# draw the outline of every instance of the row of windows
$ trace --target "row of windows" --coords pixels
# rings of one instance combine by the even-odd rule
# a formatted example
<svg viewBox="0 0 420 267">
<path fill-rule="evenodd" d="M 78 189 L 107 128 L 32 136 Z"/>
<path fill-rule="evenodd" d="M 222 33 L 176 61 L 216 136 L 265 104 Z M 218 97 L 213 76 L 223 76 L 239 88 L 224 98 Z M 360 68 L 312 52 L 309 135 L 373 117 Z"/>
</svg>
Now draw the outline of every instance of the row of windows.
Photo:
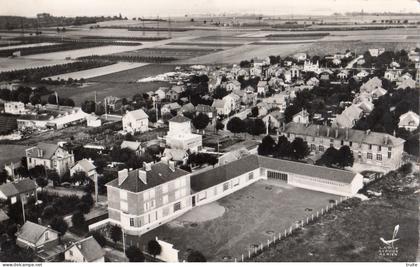
<svg viewBox="0 0 420 267">
<path fill-rule="evenodd" d="M 335 182 L 335 181 L 321 179 L 314 177 L 306 177 L 304 178 L 294 178 L 295 180 L 299 180 L 303 182 L 311 181 L 317 183 L 328 184 L 336 186 L 344 186 L 344 184 Z"/>
<path fill-rule="evenodd" d="M 158 220 L 158 212 L 157 210 L 144 216 L 143 215 L 144 220 L 144 224 L 147 224 L 152 222 Z M 176 202 L 178 203 L 174 203 L 172 207 L 174 212 L 181 210 L 182 207 L 181 202 Z M 162 209 L 162 217 L 169 215 L 169 211 L 168 207 L 166 207 Z M 131 217 L 133 218 L 129 218 L 129 222 L 131 227 L 134 227 L 135 225 L 135 218 Z M 139 222 L 139 228 L 141 225 L 140 220 Z"/>
<path fill-rule="evenodd" d="M 267 171 L 267 177 L 271 179 L 275 179 L 285 181 L 287 182 L 288 180 L 288 175 L 284 173 L 269 171 Z"/>
</svg>

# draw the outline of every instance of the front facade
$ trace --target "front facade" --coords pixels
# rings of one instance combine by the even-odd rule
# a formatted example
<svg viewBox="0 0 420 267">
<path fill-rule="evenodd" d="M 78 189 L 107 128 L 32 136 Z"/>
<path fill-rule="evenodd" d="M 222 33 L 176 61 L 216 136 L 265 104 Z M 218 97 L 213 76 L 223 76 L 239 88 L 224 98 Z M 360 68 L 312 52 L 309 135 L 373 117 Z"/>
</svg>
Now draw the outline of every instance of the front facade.
<svg viewBox="0 0 420 267">
<path fill-rule="evenodd" d="M 399 117 L 399 121 L 398 126 L 399 128 L 403 128 L 409 131 L 413 131 L 417 129 L 418 128 L 420 123 L 420 119 L 419 115 L 412 111 L 408 111 L 407 113 L 403 114 Z"/>
<path fill-rule="evenodd" d="M 119 172 L 117 179 L 107 184 L 109 218 L 112 224 L 120 225 L 126 234 L 139 235 L 155 228 L 163 223 L 173 219 L 181 215 L 191 208 L 191 204 L 188 200 L 190 193 L 190 177 L 189 173 L 175 167 L 173 162 L 165 163 L 161 162 L 153 165 L 146 165 L 143 169 L 139 169 L 132 171 L 124 170 Z"/>
<path fill-rule="evenodd" d="M 324 153 L 328 147 L 334 147 L 338 149 L 345 145 L 349 146 L 352 151 L 356 163 L 381 167 L 383 170 L 394 170 L 401 166 L 403 150 L 405 140 L 393 136 L 385 133 L 372 132 L 368 131 L 363 131 L 345 128 L 337 128 L 321 125 L 304 125 L 291 122 L 280 131 L 288 138 L 289 141 L 293 141 L 297 136 L 307 142 L 312 154 Z"/>
<path fill-rule="evenodd" d="M 26 150 L 26 154 L 28 170 L 38 165 L 44 166 L 48 170 L 56 170 L 59 176 L 63 176 L 66 171 L 70 169 L 70 167 L 74 165 L 74 155 L 70 152 L 59 146 L 55 144 L 40 143 L 35 147 L 33 147 Z"/>
<path fill-rule="evenodd" d="M 21 102 L 7 102 L 5 103 L 4 104 L 4 111 L 5 113 L 17 115 L 25 114 L 29 111 L 26 109 L 25 108 L 25 104 Z"/>
<path fill-rule="evenodd" d="M 173 149 L 178 149 L 186 151 L 188 150 L 191 152 L 198 152 L 202 147 L 202 136 L 200 135 L 191 133 L 191 122 L 188 118 L 181 115 L 177 115 L 176 117 L 172 118 L 169 122 L 169 130 L 166 136 L 166 142 L 167 146 Z"/>
<path fill-rule="evenodd" d="M 148 122 L 149 124 L 148 115 L 141 109 L 137 110 L 128 112 L 124 115 L 122 119 L 123 129 L 125 132 L 133 134 L 139 132 L 144 132 L 148 131 Z"/>
</svg>

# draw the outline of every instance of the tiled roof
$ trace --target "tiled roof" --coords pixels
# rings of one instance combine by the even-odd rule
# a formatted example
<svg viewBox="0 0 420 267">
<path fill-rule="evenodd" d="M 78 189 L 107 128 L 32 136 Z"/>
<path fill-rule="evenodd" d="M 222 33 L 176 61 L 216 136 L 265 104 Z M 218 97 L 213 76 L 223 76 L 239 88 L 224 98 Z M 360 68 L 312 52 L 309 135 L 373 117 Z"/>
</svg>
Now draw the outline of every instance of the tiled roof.
<svg viewBox="0 0 420 267">
<path fill-rule="evenodd" d="M 138 149 L 141 147 L 141 143 L 137 141 L 128 141 L 124 140 L 121 144 L 120 148 L 123 149 L 123 148 L 127 148 L 134 151 L 140 150 Z"/>
<path fill-rule="evenodd" d="M 148 118 L 148 115 L 141 109 L 137 109 L 139 110 L 135 110 L 133 111 L 127 112 L 126 116 L 130 116 L 132 118 L 136 120 L 140 119 L 144 119 Z"/>
<path fill-rule="evenodd" d="M 7 183 L 0 185 L 0 192 L 2 192 L 7 198 L 14 196 L 18 194 L 27 192 L 32 191 L 36 189 L 36 185 L 35 182 L 28 178 L 27 179 L 23 179 L 16 182 L 11 183 Z"/>
<path fill-rule="evenodd" d="M 195 175 L 191 175 L 191 189 L 197 192 L 225 182 L 241 175 L 259 168 L 264 168 L 284 172 L 292 173 L 311 177 L 315 177 L 328 180 L 336 181 L 348 184 L 352 182 L 356 174 L 348 171 L 330 168 L 303 163 L 272 158 L 254 155 L 250 155 L 240 159 Z"/>
<path fill-rule="evenodd" d="M 179 123 L 188 122 L 190 121 L 190 119 L 182 115 L 178 115 L 174 117 L 169 120 L 171 122 L 175 122 Z"/>
<path fill-rule="evenodd" d="M 327 137 L 340 140 L 346 140 L 346 131 L 348 131 L 348 138 L 347 140 L 359 143 L 388 146 L 396 146 L 404 143 L 405 140 L 393 136 L 386 133 L 372 132 L 367 133 L 367 132 L 359 130 L 351 129 L 335 128 L 323 125 L 316 125 L 312 124 L 308 126 L 298 123 L 291 122 L 286 125 L 284 132 L 287 133 L 291 133 L 304 136 L 308 136 L 317 137 L 315 136 Z M 335 136 L 335 132 L 337 129 L 338 133 L 337 138 Z M 328 128 L 329 130 L 329 137 L 328 134 Z"/>
<path fill-rule="evenodd" d="M 89 237 L 79 241 L 75 243 L 71 246 L 67 249 L 69 249 L 75 246 L 77 247 L 87 262 L 92 262 L 103 257 L 105 254 L 104 250 L 102 248 L 98 243 L 93 236 L 89 236 Z"/>
<path fill-rule="evenodd" d="M 76 165 L 80 165 L 84 170 L 84 171 L 88 172 L 92 170 L 95 170 L 96 168 L 94 164 L 88 160 L 87 159 L 83 159 L 79 161 L 78 161 Z"/>
<path fill-rule="evenodd" d="M 51 159 L 59 147 L 57 144 L 41 143 L 37 143 L 39 144 L 35 147 L 28 149 L 27 152 L 26 156 L 29 157 L 36 158 Z M 42 156 L 40 156 L 39 151 L 42 151 Z"/>
<path fill-rule="evenodd" d="M 153 164 L 150 171 L 146 171 L 146 176 L 147 184 L 144 184 L 138 175 L 139 169 L 128 172 L 128 177 L 119 186 L 118 179 L 113 180 L 106 185 L 118 188 L 132 192 L 141 192 L 159 185 L 170 181 L 190 173 L 176 167 L 173 172 L 168 165 L 162 162 L 158 162 L 160 163 Z"/>
<path fill-rule="evenodd" d="M 44 233 L 44 232 L 48 230 L 57 232 L 47 227 L 34 223 L 30 221 L 26 221 L 25 223 L 20 229 L 17 234 L 17 237 L 28 242 L 32 244 L 35 244 Z"/>
</svg>

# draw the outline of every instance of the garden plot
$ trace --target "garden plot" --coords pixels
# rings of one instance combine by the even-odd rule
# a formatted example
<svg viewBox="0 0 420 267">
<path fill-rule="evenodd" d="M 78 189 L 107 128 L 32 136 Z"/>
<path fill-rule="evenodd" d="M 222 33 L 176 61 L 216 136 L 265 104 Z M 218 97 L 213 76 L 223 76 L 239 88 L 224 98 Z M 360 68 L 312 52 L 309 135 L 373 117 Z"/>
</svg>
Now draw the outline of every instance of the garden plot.
<svg viewBox="0 0 420 267">
<path fill-rule="evenodd" d="M 65 59 L 54 60 L 36 59 L 20 57 L 21 58 L 0 58 L 0 72 L 1 72 L 26 69 L 42 67 L 50 66 L 55 65 L 59 65 L 74 62 L 71 60 L 63 60 Z"/>
<path fill-rule="evenodd" d="M 118 62 L 118 63 L 107 66 L 91 69 L 80 71 L 52 76 L 43 78 L 44 79 L 59 80 L 78 79 L 76 80 L 83 79 L 87 79 L 119 72 L 144 66 L 149 63 L 140 63 L 122 62 Z"/>
</svg>

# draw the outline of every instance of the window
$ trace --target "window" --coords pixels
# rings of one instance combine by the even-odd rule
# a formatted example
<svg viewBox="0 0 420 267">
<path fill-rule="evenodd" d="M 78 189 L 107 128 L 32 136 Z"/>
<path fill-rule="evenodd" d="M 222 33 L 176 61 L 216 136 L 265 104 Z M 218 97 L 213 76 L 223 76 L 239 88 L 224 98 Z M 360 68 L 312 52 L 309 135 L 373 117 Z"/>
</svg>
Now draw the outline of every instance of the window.
<svg viewBox="0 0 420 267">
<path fill-rule="evenodd" d="M 73 256 L 73 252 L 70 248 L 69 252 L 70 256 Z"/>
<path fill-rule="evenodd" d="M 287 182 L 288 176 L 287 174 L 278 172 L 268 171 L 267 173 L 267 177 L 273 179 L 275 179 L 285 181 Z"/>
<path fill-rule="evenodd" d="M 321 144 L 319 147 L 319 151 L 322 152 L 324 152 L 324 148 Z"/>
<path fill-rule="evenodd" d="M 206 191 L 202 191 L 204 192 L 200 192 L 198 196 L 199 200 L 207 199 L 206 198 L 207 196 Z"/>
<path fill-rule="evenodd" d="M 174 204 L 174 212 L 175 212 L 181 209 L 181 204 L 182 203 L 178 202 Z"/>
<path fill-rule="evenodd" d="M 372 159 L 372 153 L 367 153 L 367 159 Z"/>
<path fill-rule="evenodd" d="M 155 189 L 151 189 L 149 192 L 149 197 L 152 198 L 150 199 L 155 198 Z"/>
<path fill-rule="evenodd" d="M 369 145 L 369 150 L 373 149 L 372 148 L 372 145 L 370 143 Z"/>
<path fill-rule="evenodd" d="M 250 172 L 248 176 L 248 179 L 251 180 L 254 178 L 254 173 L 252 172 Z"/>
<path fill-rule="evenodd" d="M 344 140 L 341 140 L 341 146 L 345 145 L 344 144 Z"/>
<path fill-rule="evenodd" d="M 162 191 L 163 193 L 167 193 L 168 191 L 168 184 L 163 184 L 162 187 Z"/>
<path fill-rule="evenodd" d="M 150 197 L 149 192 L 150 191 L 147 191 L 143 193 L 143 197 L 144 201 L 150 200 L 149 199 Z"/>
<path fill-rule="evenodd" d="M 227 182 L 223 184 L 223 191 L 225 191 L 229 189 L 229 183 Z"/>
<path fill-rule="evenodd" d="M 388 152 L 388 159 L 390 159 L 392 155 L 391 156 L 391 152 Z"/>
<path fill-rule="evenodd" d="M 392 151 L 392 147 L 388 147 L 388 151 Z"/>
<path fill-rule="evenodd" d="M 130 226 L 133 227 L 134 227 L 134 218 L 130 218 Z"/>
<path fill-rule="evenodd" d="M 352 147 L 352 141 L 350 141 L 349 144 L 350 147 Z"/>
<path fill-rule="evenodd" d="M 378 146 L 378 151 L 381 151 L 381 146 Z"/>
<path fill-rule="evenodd" d="M 178 191 L 175 191 L 175 199 L 179 199 L 181 195 L 181 191 L 180 190 L 176 190 Z"/>
<path fill-rule="evenodd" d="M 234 180 L 233 178 L 233 186 L 238 186 L 239 184 L 239 178 L 235 178 Z"/>
<path fill-rule="evenodd" d="M 378 161 L 382 161 L 382 154 L 377 154 L 376 158 Z"/>
<path fill-rule="evenodd" d="M 164 195 L 163 198 L 163 204 L 167 204 L 168 202 L 168 195 Z"/>
</svg>

